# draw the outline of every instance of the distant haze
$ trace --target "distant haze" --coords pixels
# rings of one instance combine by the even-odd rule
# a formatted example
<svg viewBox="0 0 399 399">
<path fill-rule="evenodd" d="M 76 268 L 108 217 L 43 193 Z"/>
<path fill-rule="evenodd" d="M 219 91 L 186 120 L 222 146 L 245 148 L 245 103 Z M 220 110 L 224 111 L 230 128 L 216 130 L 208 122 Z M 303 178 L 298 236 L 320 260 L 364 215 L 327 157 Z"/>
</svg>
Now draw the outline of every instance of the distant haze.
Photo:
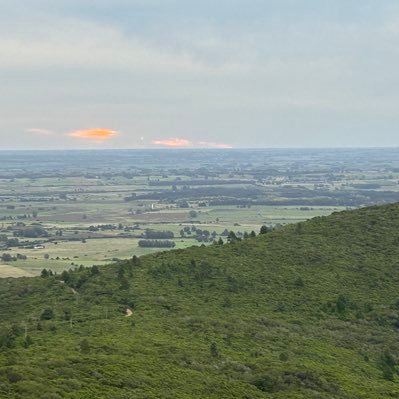
<svg viewBox="0 0 399 399">
<path fill-rule="evenodd" d="M 215 0 L 19 0 L 2 2 L 0 20 L 0 149 L 143 148 L 335 147 L 399 146 L 399 2 L 392 0 Z"/>
</svg>

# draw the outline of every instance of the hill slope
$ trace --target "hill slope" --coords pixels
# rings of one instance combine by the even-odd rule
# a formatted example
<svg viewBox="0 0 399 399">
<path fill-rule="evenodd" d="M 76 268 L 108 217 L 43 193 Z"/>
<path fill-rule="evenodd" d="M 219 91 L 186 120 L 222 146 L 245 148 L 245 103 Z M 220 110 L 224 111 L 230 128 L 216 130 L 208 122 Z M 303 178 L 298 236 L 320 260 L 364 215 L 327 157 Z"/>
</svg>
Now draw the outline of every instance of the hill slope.
<svg viewBox="0 0 399 399">
<path fill-rule="evenodd" d="M 399 204 L 339 213 L 319 218 L 240 242 L 161 253 L 107 267 L 87 269 L 57 276 L 0 280 L 0 398 L 111 398 L 116 399 L 141 398 L 399 398 L 397 367 L 399 352 Z M 132 314 L 126 318 L 126 308 L 132 309 Z"/>
</svg>

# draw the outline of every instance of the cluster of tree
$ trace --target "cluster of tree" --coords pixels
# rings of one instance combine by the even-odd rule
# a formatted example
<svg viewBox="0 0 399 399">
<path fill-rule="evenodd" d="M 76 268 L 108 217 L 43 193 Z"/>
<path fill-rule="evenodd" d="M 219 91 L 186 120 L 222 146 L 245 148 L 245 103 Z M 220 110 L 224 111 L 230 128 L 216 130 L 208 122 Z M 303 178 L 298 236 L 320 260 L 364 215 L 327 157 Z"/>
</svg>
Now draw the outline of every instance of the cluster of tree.
<svg viewBox="0 0 399 399">
<path fill-rule="evenodd" d="M 157 231 L 149 229 L 146 229 L 145 233 L 145 238 L 151 240 L 164 239 L 168 240 L 169 239 L 173 239 L 174 237 L 174 233 L 171 231 Z"/>
<path fill-rule="evenodd" d="M 89 226 L 88 230 L 90 231 L 109 230 L 126 230 L 127 227 L 125 226 L 121 223 L 117 224 L 119 225 L 113 224 L 100 224 L 95 226 L 93 225 Z"/>
<path fill-rule="evenodd" d="M 48 231 L 46 230 L 42 227 L 38 225 L 33 226 L 19 229 L 13 231 L 13 235 L 16 237 L 24 237 L 33 238 L 44 237 L 48 237 L 49 235 Z"/>
<path fill-rule="evenodd" d="M 0 235 L 0 242 L 5 243 L 3 244 L 7 247 L 17 247 L 21 244 L 20 243 L 18 239 L 19 238 L 8 238 L 7 235 L 4 234 Z"/>
<path fill-rule="evenodd" d="M 26 260 L 27 258 L 27 256 L 22 254 L 16 254 L 16 256 L 12 256 L 11 254 L 7 253 L 3 253 L 0 259 L 4 262 L 10 262 L 20 260 Z"/>
<path fill-rule="evenodd" d="M 138 245 L 140 246 L 138 247 L 157 248 L 174 248 L 176 244 L 175 243 L 174 241 L 168 240 L 139 240 Z"/>
<path fill-rule="evenodd" d="M 145 200 L 149 200 L 188 201 L 197 201 L 202 198 L 217 197 L 246 198 L 256 198 L 262 196 L 263 192 L 257 187 L 229 187 L 217 186 L 209 187 L 203 186 L 205 187 L 188 188 L 184 190 L 165 190 L 161 192 L 153 192 L 135 197 L 135 199 Z M 125 201 L 133 200 L 133 198 L 126 197 Z"/>
<path fill-rule="evenodd" d="M 150 186 L 170 186 L 171 184 L 174 186 L 184 186 L 186 187 L 191 185 L 196 186 L 228 185 L 247 184 L 251 184 L 255 182 L 251 180 L 244 180 L 232 179 L 228 180 L 220 179 L 216 179 L 212 180 L 208 179 L 198 180 L 200 179 L 190 180 L 180 180 L 176 179 L 174 182 L 168 181 L 159 181 L 161 180 L 153 181 L 149 181 L 148 184 Z"/>
</svg>

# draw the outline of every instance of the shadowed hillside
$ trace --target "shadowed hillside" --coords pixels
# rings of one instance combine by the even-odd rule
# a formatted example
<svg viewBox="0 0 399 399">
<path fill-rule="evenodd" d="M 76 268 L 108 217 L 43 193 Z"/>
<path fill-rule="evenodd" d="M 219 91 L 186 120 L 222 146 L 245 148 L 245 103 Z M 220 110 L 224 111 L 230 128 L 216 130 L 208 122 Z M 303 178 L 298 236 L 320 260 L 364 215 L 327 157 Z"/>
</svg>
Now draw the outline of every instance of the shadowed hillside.
<svg viewBox="0 0 399 399">
<path fill-rule="evenodd" d="M 399 397 L 399 254 L 399 204 L 337 213 L 233 243 L 164 252 L 105 267 L 83 269 L 54 276 L 43 273 L 43 277 L 0 280 L 0 398 L 86 399 L 171 398 L 390 398 Z"/>
</svg>

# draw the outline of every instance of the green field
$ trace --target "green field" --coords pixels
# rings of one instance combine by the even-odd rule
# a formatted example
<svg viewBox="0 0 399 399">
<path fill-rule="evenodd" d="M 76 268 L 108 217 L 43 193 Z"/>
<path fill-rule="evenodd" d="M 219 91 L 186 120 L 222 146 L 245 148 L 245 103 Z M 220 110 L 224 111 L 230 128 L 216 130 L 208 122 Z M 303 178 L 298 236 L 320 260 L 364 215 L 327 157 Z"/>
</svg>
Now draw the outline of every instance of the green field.
<svg viewBox="0 0 399 399">
<path fill-rule="evenodd" d="M 274 228 L 343 210 L 370 204 L 394 201 L 398 198 L 399 164 L 396 151 L 384 150 L 322 151 L 315 153 L 305 150 L 291 151 L 247 151 L 225 152 L 150 152 L 84 152 L 4 153 L 0 161 L 0 261 L 5 265 L 0 272 L 1 276 L 15 276 L 25 272 L 38 274 L 44 266 L 58 272 L 79 265 L 106 264 L 115 259 L 125 259 L 153 252 L 158 249 L 140 248 L 136 242 L 144 237 L 146 229 L 173 232 L 176 248 L 211 243 L 221 237 L 226 241 L 226 232 L 232 231 L 241 238 L 245 232 L 258 231 L 262 225 Z M 41 228 L 46 233 L 32 236 L 25 230 Z M 33 245 L 44 245 L 46 250 L 33 250 Z M 181 237 L 181 229 L 191 229 Z M 46 253 L 50 259 L 43 259 Z"/>
</svg>

